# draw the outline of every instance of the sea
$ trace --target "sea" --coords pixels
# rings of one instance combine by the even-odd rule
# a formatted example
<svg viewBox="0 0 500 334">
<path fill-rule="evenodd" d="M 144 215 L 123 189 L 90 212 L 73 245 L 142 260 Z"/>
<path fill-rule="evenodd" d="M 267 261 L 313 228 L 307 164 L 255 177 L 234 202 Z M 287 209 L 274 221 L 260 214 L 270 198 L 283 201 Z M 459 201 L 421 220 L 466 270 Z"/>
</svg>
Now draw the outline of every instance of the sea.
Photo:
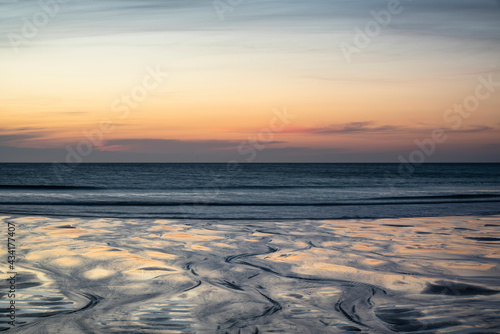
<svg viewBox="0 0 500 334">
<path fill-rule="evenodd" d="M 500 164 L 455 163 L 410 165 L 383 163 L 348 164 L 344 163 L 319 164 L 282 163 L 278 164 L 186 163 L 158 164 L 154 163 L 38 164 L 8 164 L 0 164 L 0 212 L 7 214 L 89 217 L 193 219 L 234 220 L 327 219 L 386 218 L 433 216 L 491 215 L 500 213 Z"/>
<path fill-rule="evenodd" d="M 54 333 L 73 334 L 102 333 L 127 334 L 208 334 L 279 333 L 287 334 L 350 333 L 500 333 L 500 164 L 239 164 L 57 164 L 0 164 L 0 259 L 0 331 L 28 334 Z"/>
</svg>

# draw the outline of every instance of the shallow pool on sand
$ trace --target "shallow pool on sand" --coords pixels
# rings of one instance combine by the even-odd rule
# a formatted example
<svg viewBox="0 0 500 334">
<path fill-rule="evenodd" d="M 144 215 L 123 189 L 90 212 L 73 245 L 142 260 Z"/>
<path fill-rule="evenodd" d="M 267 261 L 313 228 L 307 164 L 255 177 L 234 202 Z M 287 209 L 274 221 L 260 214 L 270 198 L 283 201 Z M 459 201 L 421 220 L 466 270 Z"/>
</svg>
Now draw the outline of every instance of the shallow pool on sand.
<svg viewBox="0 0 500 334">
<path fill-rule="evenodd" d="M 25 333 L 325 333 L 373 332 L 468 333 L 500 331 L 500 216 L 362 220 L 246 222 L 90 219 L 5 216 L 1 218 L 5 241 L 0 258 L 6 259 L 7 221 L 16 225 L 16 326 L 12 329 L 5 311 L 9 307 L 7 261 L 0 265 L 2 277 L 0 329 Z"/>
</svg>

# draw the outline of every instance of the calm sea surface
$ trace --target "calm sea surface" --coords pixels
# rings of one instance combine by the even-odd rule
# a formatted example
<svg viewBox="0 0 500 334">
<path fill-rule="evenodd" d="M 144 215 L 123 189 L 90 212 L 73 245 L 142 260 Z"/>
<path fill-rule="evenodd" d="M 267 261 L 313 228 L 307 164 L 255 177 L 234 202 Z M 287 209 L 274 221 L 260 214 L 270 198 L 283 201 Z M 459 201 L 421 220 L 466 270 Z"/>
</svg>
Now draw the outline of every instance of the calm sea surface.
<svg viewBox="0 0 500 334">
<path fill-rule="evenodd" d="M 417 166 L 410 172 L 406 166 L 398 164 L 246 164 L 234 165 L 222 164 L 82 164 L 78 165 L 30 164 L 0 164 L 0 212 L 10 214 L 91 217 L 249 220 L 254 219 L 309 219 L 386 218 L 430 216 L 481 215 L 500 213 L 500 164 L 429 164 Z"/>
</svg>

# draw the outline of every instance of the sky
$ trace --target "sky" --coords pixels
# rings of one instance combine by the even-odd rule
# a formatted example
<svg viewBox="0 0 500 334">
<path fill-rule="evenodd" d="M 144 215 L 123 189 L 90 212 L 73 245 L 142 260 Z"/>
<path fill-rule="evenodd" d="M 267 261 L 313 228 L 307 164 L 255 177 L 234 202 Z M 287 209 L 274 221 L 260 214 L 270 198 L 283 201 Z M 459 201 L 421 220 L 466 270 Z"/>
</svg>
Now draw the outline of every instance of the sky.
<svg viewBox="0 0 500 334">
<path fill-rule="evenodd" d="M 87 0 L 0 0 L 0 162 L 340 162 L 500 162 L 500 1 L 492 0 L 265 0 Z"/>
</svg>

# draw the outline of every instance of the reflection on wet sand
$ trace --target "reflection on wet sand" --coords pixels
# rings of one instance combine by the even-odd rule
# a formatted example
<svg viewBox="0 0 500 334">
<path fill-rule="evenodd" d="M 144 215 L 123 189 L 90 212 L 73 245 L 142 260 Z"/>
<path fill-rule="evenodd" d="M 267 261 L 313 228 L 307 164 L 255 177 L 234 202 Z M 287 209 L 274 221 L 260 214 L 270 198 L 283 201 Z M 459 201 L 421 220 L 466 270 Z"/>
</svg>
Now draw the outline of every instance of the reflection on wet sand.
<svg viewBox="0 0 500 334">
<path fill-rule="evenodd" d="M 464 333 L 500 331 L 500 216 L 403 219 L 273 222 L 240 222 L 90 219 L 53 219 L 41 217 L 2 217 L 2 222 L 12 221 L 17 227 L 18 266 L 18 302 L 17 333 L 330 333 L 375 332 Z M 3 313 L 6 307 L 6 282 L 4 278 L 0 292 Z M 5 314 L 0 321 L 0 329 L 9 329 Z M 8 277 L 4 265 L 2 275 Z"/>
</svg>

